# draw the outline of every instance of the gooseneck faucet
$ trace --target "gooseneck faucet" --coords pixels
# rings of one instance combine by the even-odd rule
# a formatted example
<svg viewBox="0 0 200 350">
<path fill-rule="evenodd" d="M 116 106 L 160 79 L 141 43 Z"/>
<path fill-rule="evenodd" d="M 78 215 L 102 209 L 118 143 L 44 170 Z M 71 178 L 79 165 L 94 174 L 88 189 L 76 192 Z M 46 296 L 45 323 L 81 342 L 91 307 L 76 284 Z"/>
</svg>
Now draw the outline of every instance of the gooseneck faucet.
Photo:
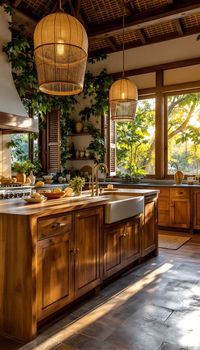
<svg viewBox="0 0 200 350">
<path fill-rule="evenodd" d="M 98 178 L 98 172 L 99 168 L 103 167 L 105 170 L 107 175 L 109 173 L 108 170 L 108 168 L 106 164 L 104 163 L 98 163 L 97 165 L 93 166 L 92 171 L 92 194 L 90 195 L 94 196 L 95 195 L 94 192 L 94 178 L 96 175 L 96 196 L 100 195 L 99 194 Z"/>
</svg>

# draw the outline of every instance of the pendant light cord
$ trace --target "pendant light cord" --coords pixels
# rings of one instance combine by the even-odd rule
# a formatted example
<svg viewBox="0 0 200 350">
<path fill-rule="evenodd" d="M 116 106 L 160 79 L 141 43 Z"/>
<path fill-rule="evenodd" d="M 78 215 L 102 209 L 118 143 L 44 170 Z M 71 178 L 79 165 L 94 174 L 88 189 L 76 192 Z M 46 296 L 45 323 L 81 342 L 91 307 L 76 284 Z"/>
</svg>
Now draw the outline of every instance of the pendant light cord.
<svg viewBox="0 0 200 350">
<path fill-rule="evenodd" d="M 63 8 L 62 7 L 62 0 L 59 0 L 59 10 L 60 12 L 64 12 Z"/>
<path fill-rule="evenodd" d="M 123 47 L 122 45 L 123 51 L 123 64 L 122 77 L 124 77 L 125 73 L 124 74 L 125 64 L 125 58 L 124 45 L 125 47 L 124 43 L 125 29 L 125 4 L 123 0 Z"/>
</svg>

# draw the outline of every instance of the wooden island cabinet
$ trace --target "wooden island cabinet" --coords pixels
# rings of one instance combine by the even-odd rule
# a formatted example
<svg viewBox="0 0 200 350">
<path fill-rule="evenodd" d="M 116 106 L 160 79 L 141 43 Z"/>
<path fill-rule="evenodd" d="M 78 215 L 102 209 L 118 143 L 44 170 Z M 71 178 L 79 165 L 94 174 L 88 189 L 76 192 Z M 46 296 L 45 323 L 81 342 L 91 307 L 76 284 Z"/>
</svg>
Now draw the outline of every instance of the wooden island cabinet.
<svg viewBox="0 0 200 350">
<path fill-rule="evenodd" d="M 192 197 L 193 201 L 192 211 L 193 227 L 195 229 L 200 230 L 200 189 L 193 189 Z"/>
<path fill-rule="evenodd" d="M 103 278 L 105 279 L 110 277 L 121 270 L 125 267 L 129 265 L 136 260 L 141 256 L 141 246 L 140 242 L 141 238 L 141 217 L 139 216 L 128 220 L 124 220 L 119 223 L 108 224 L 104 226 L 104 244 L 103 267 Z"/>
<path fill-rule="evenodd" d="M 130 266 L 153 249 L 157 252 L 157 242 L 155 226 L 156 222 L 156 202 L 152 201 L 145 204 L 145 214 L 129 218 L 109 225 L 103 224 L 103 216 L 104 206 L 107 200 L 105 196 L 94 198 L 89 197 L 89 201 L 75 200 L 67 203 L 65 199 L 48 201 L 43 204 L 32 204 L 24 205 L 21 200 L 5 201 L 0 210 L 0 334 L 11 336 L 23 341 L 29 341 L 37 335 L 37 323 L 43 320 L 103 283 L 106 279 Z"/>
</svg>

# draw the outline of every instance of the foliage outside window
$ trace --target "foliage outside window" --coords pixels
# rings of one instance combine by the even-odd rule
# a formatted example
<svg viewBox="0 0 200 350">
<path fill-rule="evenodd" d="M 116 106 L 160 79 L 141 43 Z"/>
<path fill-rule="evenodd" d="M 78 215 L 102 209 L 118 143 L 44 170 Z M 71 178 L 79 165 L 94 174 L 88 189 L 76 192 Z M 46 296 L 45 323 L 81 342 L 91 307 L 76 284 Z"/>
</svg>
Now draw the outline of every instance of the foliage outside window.
<svg viewBox="0 0 200 350">
<path fill-rule="evenodd" d="M 182 171 L 186 174 L 190 174 L 193 175 L 197 174 L 200 167 L 200 93 L 192 93 L 186 94 L 172 96 L 168 96 L 167 100 L 168 120 L 168 175 L 173 174 L 177 169 Z"/>
<path fill-rule="evenodd" d="M 140 175 L 148 174 L 155 175 L 155 98 L 151 98 L 138 101 L 136 116 L 133 122 L 125 123 L 117 123 L 116 129 L 117 137 L 117 145 L 116 150 L 117 162 L 117 166 L 118 174 L 128 174 L 130 177 L 135 178 L 142 176 Z"/>
</svg>

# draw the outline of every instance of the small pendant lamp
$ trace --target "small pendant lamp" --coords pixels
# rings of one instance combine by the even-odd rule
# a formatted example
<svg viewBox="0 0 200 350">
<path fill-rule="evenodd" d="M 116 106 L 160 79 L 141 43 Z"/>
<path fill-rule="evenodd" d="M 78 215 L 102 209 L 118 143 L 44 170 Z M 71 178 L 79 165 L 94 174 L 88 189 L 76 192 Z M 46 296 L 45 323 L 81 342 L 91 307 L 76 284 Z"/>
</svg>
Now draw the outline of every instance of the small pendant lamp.
<svg viewBox="0 0 200 350">
<path fill-rule="evenodd" d="M 133 81 L 125 77 L 124 70 L 124 13 L 123 14 L 123 65 L 122 78 L 114 82 L 111 86 L 109 93 L 109 98 L 111 118 L 114 121 L 124 121 L 128 122 L 133 120 L 135 115 L 137 105 L 138 95 L 137 88 Z M 125 4 L 124 6 L 124 11 L 125 13 Z"/>
<path fill-rule="evenodd" d="M 61 0 L 59 0 L 60 7 L 58 12 L 48 15 L 40 20 L 35 29 L 34 34 L 34 51 L 39 87 L 42 92 L 53 95 L 72 95 L 80 93 L 83 88 L 84 79 L 87 60 L 88 46 L 88 39 L 86 31 L 80 22 L 74 17 L 64 13 L 61 4 Z"/>
</svg>

